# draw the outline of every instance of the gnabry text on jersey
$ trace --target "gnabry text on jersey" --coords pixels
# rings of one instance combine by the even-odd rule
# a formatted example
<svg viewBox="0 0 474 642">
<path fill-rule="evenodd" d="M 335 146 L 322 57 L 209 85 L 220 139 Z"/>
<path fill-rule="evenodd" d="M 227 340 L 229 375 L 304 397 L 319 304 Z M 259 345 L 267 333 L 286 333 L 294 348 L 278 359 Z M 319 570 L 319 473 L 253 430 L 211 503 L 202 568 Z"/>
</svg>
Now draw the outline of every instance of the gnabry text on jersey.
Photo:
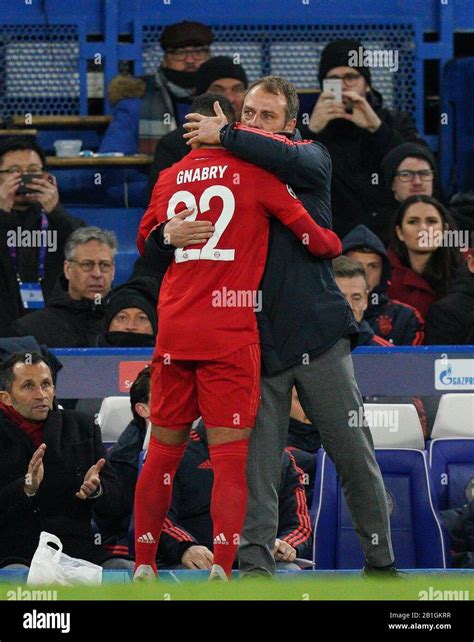
<svg viewBox="0 0 474 642">
<path fill-rule="evenodd" d="M 202 167 L 198 167 L 194 169 L 190 169 L 179 171 L 176 178 L 176 183 L 179 184 L 220 178 L 222 179 L 228 166 L 226 165 L 223 166 L 219 165 L 218 166 Z"/>
</svg>

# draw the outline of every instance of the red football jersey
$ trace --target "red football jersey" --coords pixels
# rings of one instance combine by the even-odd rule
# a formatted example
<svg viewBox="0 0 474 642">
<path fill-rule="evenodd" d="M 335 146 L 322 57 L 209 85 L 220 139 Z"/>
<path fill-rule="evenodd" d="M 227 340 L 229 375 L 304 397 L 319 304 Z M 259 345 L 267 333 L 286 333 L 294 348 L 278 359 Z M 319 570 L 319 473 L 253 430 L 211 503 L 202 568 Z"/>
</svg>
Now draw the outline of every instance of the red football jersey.
<svg viewBox="0 0 474 642">
<path fill-rule="evenodd" d="M 139 229 L 138 245 L 142 253 L 145 240 L 152 229 L 186 208 L 195 208 L 195 213 L 186 220 L 211 220 L 216 230 L 208 241 L 177 250 L 162 282 L 158 305 L 159 329 L 157 340 L 157 352 L 175 359 L 209 360 L 218 358 L 259 340 L 254 308 L 261 309 L 261 294 L 258 290 L 266 262 L 270 217 L 271 213 L 294 230 L 299 237 L 318 234 L 321 250 L 316 250 L 314 241 L 311 251 L 322 256 L 337 256 L 340 244 L 335 234 L 317 226 L 292 191 L 272 174 L 236 157 L 223 148 L 200 148 L 192 151 L 181 161 L 161 172 Z"/>
</svg>

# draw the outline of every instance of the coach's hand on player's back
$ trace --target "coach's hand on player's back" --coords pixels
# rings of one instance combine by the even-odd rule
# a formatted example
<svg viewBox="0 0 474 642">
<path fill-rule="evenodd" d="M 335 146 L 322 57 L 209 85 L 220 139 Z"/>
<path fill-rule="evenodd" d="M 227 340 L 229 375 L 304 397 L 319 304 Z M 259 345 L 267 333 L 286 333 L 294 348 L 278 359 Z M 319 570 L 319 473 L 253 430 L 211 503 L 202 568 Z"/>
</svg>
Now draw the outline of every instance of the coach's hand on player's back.
<svg viewBox="0 0 474 642">
<path fill-rule="evenodd" d="M 191 545 L 184 553 L 181 559 L 182 564 L 188 568 L 193 570 L 200 569 L 204 570 L 207 569 L 211 569 L 214 557 L 212 552 L 207 547 L 200 545 Z"/>
<path fill-rule="evenodd" d="M 180 248 L 201 243 L 205 243 L 214 233 L 214 226 L 211 221 L 190 221 L 185 220 L 196 211 L 192 208 L 188 208 L 172 217 L 166 224 L 163 231 L 163 236 L 165 243 Z"/>
<path fill-rule="evenodd" d="M 284 540 L 276 539 L 274 547 L 274 555 L 275 561 L 293 562 L 296 557 L 296 549 Z"/>
</svg>

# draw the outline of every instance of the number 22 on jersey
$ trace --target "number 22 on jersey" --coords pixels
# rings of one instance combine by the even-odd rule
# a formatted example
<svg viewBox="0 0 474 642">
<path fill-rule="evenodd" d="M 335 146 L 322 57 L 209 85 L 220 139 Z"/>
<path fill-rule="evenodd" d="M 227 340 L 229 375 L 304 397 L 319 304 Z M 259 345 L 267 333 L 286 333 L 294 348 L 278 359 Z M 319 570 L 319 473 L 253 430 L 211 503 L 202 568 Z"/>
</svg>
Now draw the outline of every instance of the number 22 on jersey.
<svg viewBox="0 0 474 642">
<path fill-rule="evenodd" d="M 215 185 L 204 189 L 197 205 L 195 195 L 185 189 L 174 193 L 168 204 L 167 217 L 169 219 L 176 215 L 177 204 L 184 203 L 187 209 L 194 209 L 194 213 L 186 219 L 193 222 L 199 213 L 204 213 L 210 210 L 210 202 L 213 197 L 219 197 L 222 201 L 222 209 L 216 222 L 214 233 L 201 249 L 194 249 L 178 248 L 175 252 L 175 259 L 177 263 L 194 260 L 233 261 L 235 257 L 235 249 L 219 249 L 217 245 L 223 233 L 229 224 L 235 212 L 235 197 L 230 189 L 221 185 Z"/>
</svg>

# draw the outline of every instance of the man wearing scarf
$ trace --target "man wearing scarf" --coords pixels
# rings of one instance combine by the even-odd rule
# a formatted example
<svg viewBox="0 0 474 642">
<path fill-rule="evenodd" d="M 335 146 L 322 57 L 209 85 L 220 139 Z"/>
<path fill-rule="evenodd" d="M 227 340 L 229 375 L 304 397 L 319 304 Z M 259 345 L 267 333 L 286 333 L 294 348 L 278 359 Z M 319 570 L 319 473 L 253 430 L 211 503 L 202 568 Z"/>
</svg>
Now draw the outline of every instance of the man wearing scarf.
<svg viewBox="0 0 474 642">
<path fill-rule="evenodd" d="M 123 509 L 121 493 L 112 469 L 106 461 L 99 428 L 84 414 L 70 410 L 58 410 L 55 404 L 55 388 L 50 368 L 41 354 L 36 352 L 20 352 L 14 354 L 0 365 L 0 527 L 0 568 L 15 565 L 29 566 L 38 544 L 41 530 L 57 535 L 62 541 L 65 554 L 111 568 L 126 568 L 131 564 L 125 560 L 116 561 L 92 534 L 91 521 L 92 515 L 120 516 Z"/>
<path fill-rule="evenodd" d="M 196 22 L 183 21 L 166 27 L 160 37 L 160 44 L 164 52 L 161 64 L 156 73 L 138 78 L 127 75 L 119 75 L 111 81 L 108 92 L 109 101 L 114 108 L 113 120 L 105 134 L 100 147 L 99 152 L 122 152 L 126 154 L 146 153 L 153 154 L 158 140 L 182 124 L 193 98 L 197 71 L 201 64 L 210 58 L 209 48 L 214 38 L 211 28 Z"/>
</svg>

